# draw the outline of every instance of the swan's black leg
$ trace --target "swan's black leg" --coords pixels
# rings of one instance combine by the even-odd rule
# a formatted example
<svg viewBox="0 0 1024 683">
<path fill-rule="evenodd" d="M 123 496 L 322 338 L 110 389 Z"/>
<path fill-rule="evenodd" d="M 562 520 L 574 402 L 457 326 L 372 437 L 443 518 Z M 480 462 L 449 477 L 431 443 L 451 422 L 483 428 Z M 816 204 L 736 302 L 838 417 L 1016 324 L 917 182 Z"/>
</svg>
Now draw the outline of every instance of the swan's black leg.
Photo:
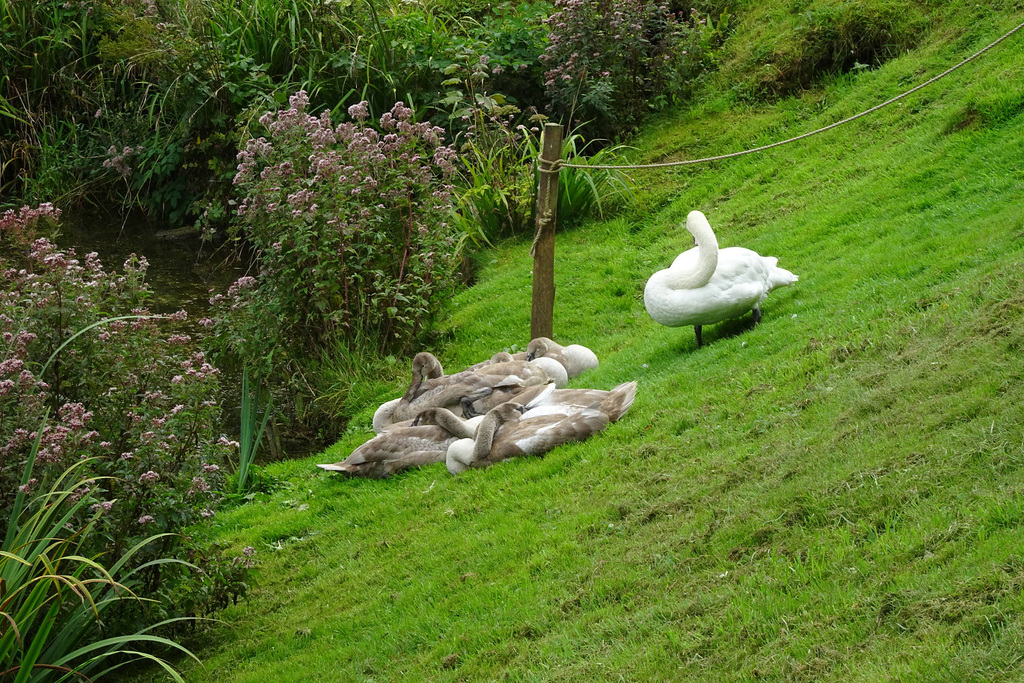
<svg viewBox="0 0 1024 683">
<path fill-rule="evenodd" d="M 696 343 L 698 350 L 702 345 L 702 325 L 695 325 L 694 327 L 696 339 Z"/>
<path fill-rule="evenodd" d="M 752 310 L 753 314 L 753 323 L 756 325 L 761 321 L 762 317 L 762 313 L 758 305 L 755 305 Z"/>
</svg>

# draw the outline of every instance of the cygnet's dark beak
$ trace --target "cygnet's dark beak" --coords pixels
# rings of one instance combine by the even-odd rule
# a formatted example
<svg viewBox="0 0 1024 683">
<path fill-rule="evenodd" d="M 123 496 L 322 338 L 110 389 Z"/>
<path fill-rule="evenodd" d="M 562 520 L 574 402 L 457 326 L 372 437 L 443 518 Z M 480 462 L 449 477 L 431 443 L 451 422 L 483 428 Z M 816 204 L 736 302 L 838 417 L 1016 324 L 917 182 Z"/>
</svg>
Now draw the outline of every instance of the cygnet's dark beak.
<svg viewBox="0 0 1024 683">
<path fill-rule="evenodd" d="M 520 414 L 524 414 L 527 410 L 525 405 L 523 404 L 514 404 L 516 405 L 516 409 Z"/>
<path fill-rule="evenodd" d="M 532 352 L 528 352 L 526 358 L 527 361 L 533 361 L 536 356 L 536 354 Z"/>
</svg>

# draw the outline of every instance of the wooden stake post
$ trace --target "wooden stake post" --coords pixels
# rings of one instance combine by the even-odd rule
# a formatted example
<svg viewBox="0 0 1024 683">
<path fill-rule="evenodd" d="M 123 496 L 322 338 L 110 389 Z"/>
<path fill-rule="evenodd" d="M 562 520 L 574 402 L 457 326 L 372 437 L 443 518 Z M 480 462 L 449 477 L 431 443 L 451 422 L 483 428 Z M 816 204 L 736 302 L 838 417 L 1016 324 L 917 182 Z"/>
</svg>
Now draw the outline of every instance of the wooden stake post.
<svg viewBox="0 0 1024 683">
<path fill-rule="evenodd" d="M 559 173 L 556 165 L 561 156 L 562 125 L 547 122 L 542 133 L 542 149 L 539 161 L 540 175 L 537 195 L 535 236 L 531 252 L 534 259 L 531 322 L 531 338 L 553 337 L 553 310 L 555 290 L 554 277 L 554 244 L 558 197 Z"/>
</svg>

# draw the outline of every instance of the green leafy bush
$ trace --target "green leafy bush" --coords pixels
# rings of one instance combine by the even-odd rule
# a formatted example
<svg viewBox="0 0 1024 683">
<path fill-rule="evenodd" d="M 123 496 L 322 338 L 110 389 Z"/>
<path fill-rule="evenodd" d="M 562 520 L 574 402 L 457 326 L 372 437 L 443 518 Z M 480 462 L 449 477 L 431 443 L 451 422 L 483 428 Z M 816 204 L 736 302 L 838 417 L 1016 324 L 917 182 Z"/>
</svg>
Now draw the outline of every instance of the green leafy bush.
<svg viewBox="0 0 1024 683">
<path fill-rule="evenodd" d="M 214 327 L 217 350 L 242 360 L 258 378 L 272 379 L 307 397 L 315 382 L 305 370 L 339 339 L 353 347 L 366 341 L 374 352 L 405 349 L 430 320 L 442 296 L 453 287 L 459 261 L 457 232 L 450 221 L 455 151 L 443 144 L 441 128 L 412 121 L 412 110 L 400 102 L 380 118 L 380 132 L 365 123 L 369 113 L 365 101 L 348 109 L 354 121 L 334 126 L 329 111 L 315 117 L 306 113 L 309 98 L 301 91 L 290 99 L 290 107 L 261 118 L 268 136 L 249 140 L 240 158 L 235 182 L 239 196 L 234 235 L 253 248 L 259 273 L 238 280 L 225 295 L 215 296 L 216 314 L 208 323 Z"/>
<path fill-rule="evenodd" d="M 63 208 L 86 201 L 124 211 L 139 207 L 151 218 L 177 226 L 195 221 L 211 230 L 226 228 L 234 159 L 239 143 L 249 138 L 260 112 L 284 105 L 290 92 L 305 89 L 315 106 L 336 112 L 362 99 L 376 118 L 401 98 L 424 120 L 449 126 L 449 136 L 462 129 L 459 118 L 450 119 L 450 67 L 470 61 L 486 65 L 490 89 L 524 110 L 543 96 L 542 68 L 538 59 L 547 37 L 542 21 L 551 7 L 544 2 L 490 4 L 483 12 L 435 12 L 433 6 L 419 3 L 327 2 L 320 0 L 167 0 L 44 0 L 36 3 L 0 0 L 0 183 L 6 195 L 41 201 L 48 197 Z"/>
<path fill-rule="evenodd" d="M 779 97 L 809 86 L 822 75 L 843 73 L 856 69 L 876 66 L 913 46 L 926 25 L 926 18 L 919 8 L 907 3 L 879 0 L 852 3 L 835 0 L 812 0 L 794 9 L 754 5 L 742 15 L 740 32 L 744 37 L 743 41 L 730 44 L 728 57 L 723 60 L 720 81 L 744 99 L 754 99 Z"/>
<path fill-rule="evenodd" d="M 452 131 L 466 131 L 461 119 L 469 107 L 514 105 L 523 110 L 534 108 L 544 101 L 543 66 L 539 58 L 547 43 L 547 31 L 544 22 L 552 8 L 546 1 L 513 5 L 501 3 L 478 21 L 464 20 L 460 27 L 463 32 L 452 36 L 447 50 L 433 64 L 444 79 L 435 88 L 445 95 L 434 105 L 450 111 L 448 124 Z"/>
</svg>

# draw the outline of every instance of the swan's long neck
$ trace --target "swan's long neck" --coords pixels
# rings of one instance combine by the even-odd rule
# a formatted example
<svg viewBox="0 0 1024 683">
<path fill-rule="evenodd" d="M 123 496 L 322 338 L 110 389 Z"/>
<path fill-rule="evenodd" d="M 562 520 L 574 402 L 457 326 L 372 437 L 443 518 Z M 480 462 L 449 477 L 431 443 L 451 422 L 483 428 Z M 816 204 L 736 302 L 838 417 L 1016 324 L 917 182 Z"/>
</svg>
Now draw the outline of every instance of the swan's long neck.
<svg viewBox="0 0 1024 683">
<path fill-rule="evenodd" d="M 697 267 L 690 271 L 678 271 L 672 270 L 667 282 L 668 286 L 674 289 L 692 289 L 702 287 L 708 283 L 716 270 L 718 261 L 718 244 L 714 233 L 704 214 L 698 211 L 693 211 L 688 215 L 686 227 L 697 243 L 698 255 Z"/>
<path fill-rule="evenodd" d="M 474 438 L 473 461 L 479 460 L 489 454 L 492 446 L 495 433 L 502 422 L 501 418 L 496 411 L 491 411 L 484 418 L 478 427 Z"/>
<path fill-rule="evenodd" d="M 413 401 L 419 394 L 424 380 L 431 379 L 436 379 L 444 376 L 443 369 L 439 361 L 433 355 L 428 352 L 421 352 L 415 356 L 412 365 L 412 377 L 410 385 L 403 397 L 404 401 L 409 402 Z"/>
<path fill-rule="evenodd" d="M 474 431 L 471 426 L 448 410 L 443 408 L 437 408 L 435 411 L 435 420 L 437 424 L 446 430 L 451 434 L 459 438 L 469 438 L 473 437 Z"/>
<path fill-rule="evenodd" d="M 489 455 L 493 446 L 494 437 L 501 425 L 511 420 L 518 418 L 518 412 L 513 419 L 503 409 L 499 408 L 489 412 L 480 423 L 476 430 L 473 460 L 477 461 Z"/>
<path fill-rule="evenodd" d="M 408 388 L 401 400 L 405 401 L 407 403 L 412 402 L 417 395 L 423 380 L 422 375 L 414 368 L 412 375 L 412 379 Z"/>
</svg>

